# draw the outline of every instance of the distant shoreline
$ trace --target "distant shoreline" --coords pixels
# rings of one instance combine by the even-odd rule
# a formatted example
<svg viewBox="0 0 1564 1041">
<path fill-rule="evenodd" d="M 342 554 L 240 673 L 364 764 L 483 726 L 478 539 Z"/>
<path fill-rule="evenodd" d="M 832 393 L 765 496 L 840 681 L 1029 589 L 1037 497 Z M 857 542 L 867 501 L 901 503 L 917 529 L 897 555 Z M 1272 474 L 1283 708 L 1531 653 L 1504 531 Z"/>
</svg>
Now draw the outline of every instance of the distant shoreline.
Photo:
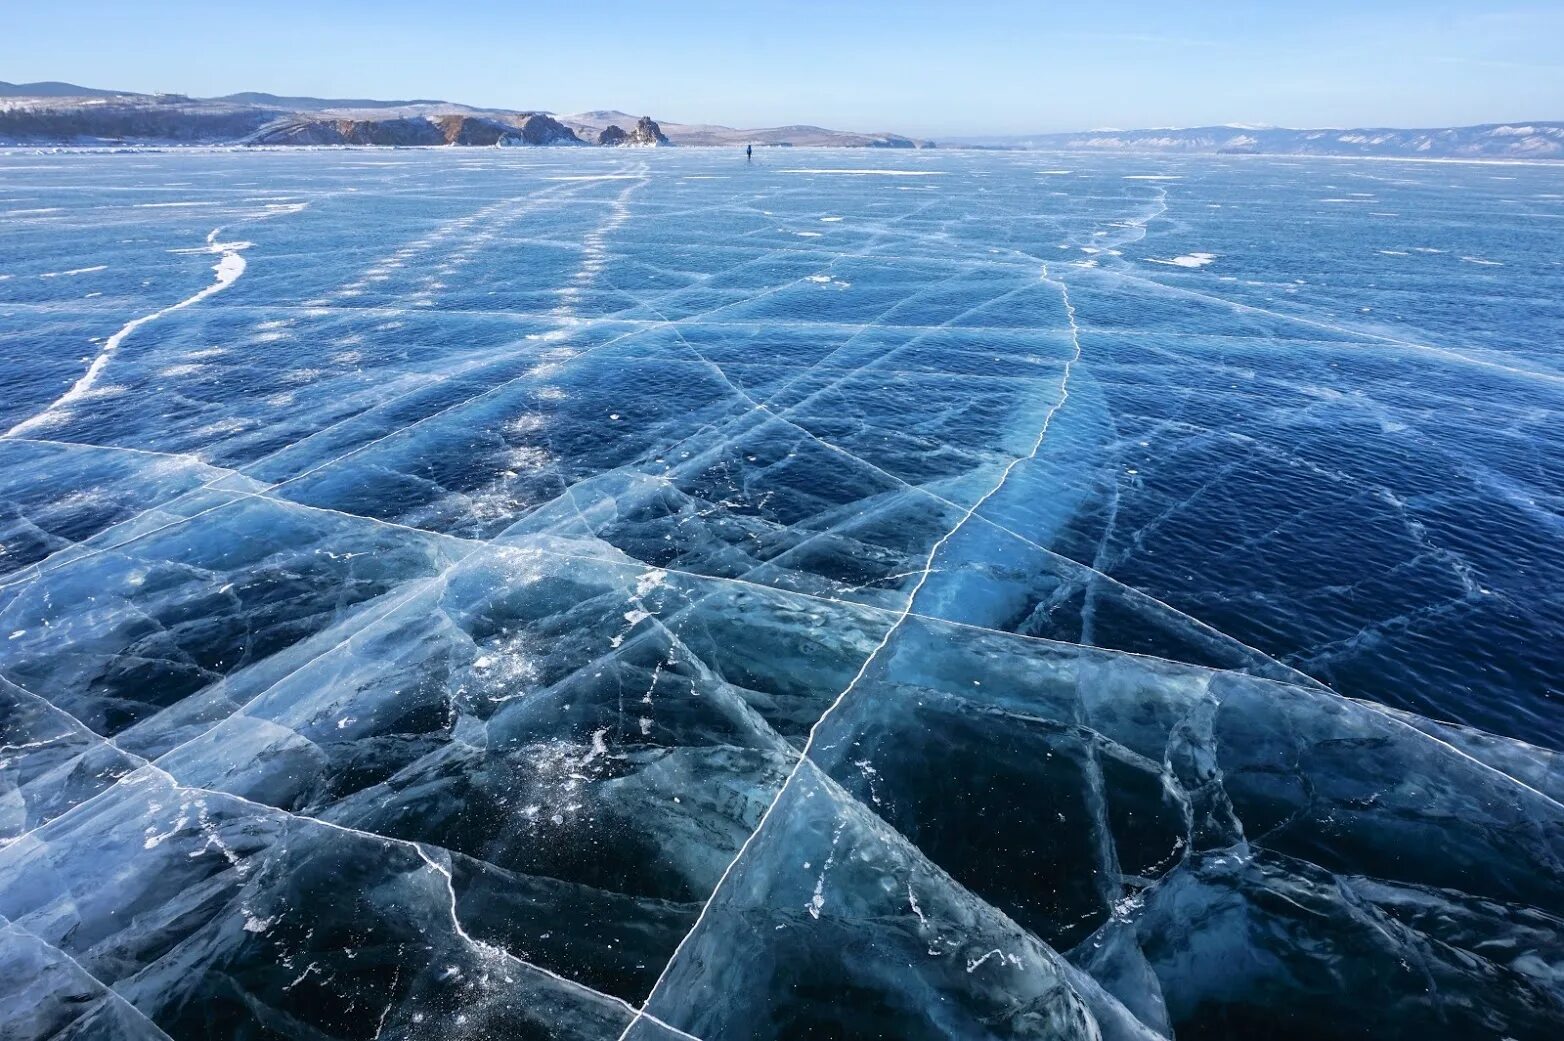
<svg viewBox="0 0 1564 1041">
<path fill-rule="evenodd" d="M 233 143 L 132 142 L 100 144 L 0 141 L 0 154 L 77 154 L 86 155 L 186 153 L 235 154 L 274 154 L 312 152 L 417 153 L 470 153 L 478 151 L 530 152 L 543 149 L 565 152 L 588 151 L 594 154 L 607 150 L 603 147 L 562 144 L 509 146 L 417 145 L 293 145 L 281 144 L 249 145 Z M 1120 150 L 1036 147 L 1003 147 L 951 144 L 933 149 L 945 153 L 975 153 L 1012 156 L 1045 155 L 1090 158 L 1226 160 L 1314 160 L 1564 168 L 1564 158 L 1440 157 L 1323 153 Z M 862 157 L 866 153 L 904 154 L 929 149 L 892 149 L 834 145 L 756 145 L 756 153 L 834 152 Z M 743 145 L 685 145 L 669 148 L 631 148 L 640 152 L 702 152 L 742 151 Z"/>
</svg>

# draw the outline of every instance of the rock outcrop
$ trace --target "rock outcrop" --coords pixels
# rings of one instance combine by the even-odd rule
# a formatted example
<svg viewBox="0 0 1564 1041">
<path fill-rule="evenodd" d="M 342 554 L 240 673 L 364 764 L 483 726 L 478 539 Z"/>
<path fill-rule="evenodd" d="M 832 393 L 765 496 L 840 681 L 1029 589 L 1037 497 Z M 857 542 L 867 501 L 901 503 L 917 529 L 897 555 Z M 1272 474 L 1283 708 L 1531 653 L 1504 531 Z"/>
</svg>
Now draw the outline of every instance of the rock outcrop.
<svg viewBox="0 0 1564 1041">
<path fill-rule="evenodd" d="M 634 129 L 628 132 L 617 125 L 609 125 L 600 132 L 597 139 L 598 145 L 626 147 L 630 146 L 643 147 L 666 146 L 671 144 L 655 120 L 647 116 L 643 116 L 638 120 Z"/>
<path fill-rule="evenodd" d="M 630 137 L 633 143 L 650 146 L 665 146 L 670 144 L 669 139 L 665 136 L 657 123 L 648 116 L 643 116 L 638 120 L 636 128 L 631 132 Z"/>
<path fill-rule="evenodd" d="M 525 144 L 524 138 L 517 128 L 497 120 L 461 115 L 451 115 L 438 118 L 435 123 L 441 132 L 445 144 L 463 146 L 500 146 Z"/>
<path fill-rule="evenodd" d="M 516 117 L 514 124 L 520 133 L 524 143 L 531 145 L 578 144 L 584 143 L 572 130 L 552 117 L 539 113 L 532 113 Z"/>
</svg>

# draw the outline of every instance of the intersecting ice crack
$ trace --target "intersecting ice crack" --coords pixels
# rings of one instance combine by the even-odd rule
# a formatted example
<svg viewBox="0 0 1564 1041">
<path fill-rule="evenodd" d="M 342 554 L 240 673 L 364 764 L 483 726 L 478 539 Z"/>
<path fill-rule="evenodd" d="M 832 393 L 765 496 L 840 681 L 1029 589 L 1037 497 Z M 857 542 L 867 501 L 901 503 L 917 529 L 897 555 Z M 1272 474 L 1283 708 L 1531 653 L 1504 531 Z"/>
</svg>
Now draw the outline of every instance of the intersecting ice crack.
<svg viewBox="0 0 1564 1041">
<path fill-rule="evenodd" d="M 379 437 L 322 461 L 297 474 L 262 489 L 269 492 L 315 473 L 453 412 L 501 392 L 530 377 L 524 374 L 476 392 L 435 412 L 387 432 Z M 129 540 L 98 547 L 72 557 L 65 563 L 72 563 L 104 551 L 120 548 L 129 543 L 166 529 L 183 519 L 176 519 L 156 528 L 135 533 Z M 28 566 L 20 573 L 0 581 L 0 588 L 20 584 L 50 568 L 52 558 L 67 551 L 62 550 Z M 596 344 L 565 359 L 568 363 L 609 347 L 639 333 L 643 329 L 639 327 Z M 752 296 L 752 300 L 763 299 L 805 283 L 811 276 L 801 276 Z M 575 330 L 615 324 L 613 315 L 584 321 L 560 319 Z M 842 259 L 867 255 L 874 250 L 879 240 L 877 236 L 857 254 L 842 254 L 835 257 L 827 267 L 828 272 Z M 722 309 L 725 305 L 718 305 L 706 311 L 680 319 L 677 323 L 698 325 L 705 316 Z M 687 291 L 689 286 L 670 290 L 647 301 L 639 301 L 640 306 Z M 250 464 L 257 467 L 285 450 L 290 446 L 284 446 Z M 119 526 L 132 524 L 141 517 L 153 512 L 153 508 L 126 519 Z M 208 483 L 186 494 L 187 496 L 211 489 L 222 479 Z M 212 512 L 227 504 L 218 504 L 185 519 L 192 519 Z M 754 258 L 758 262 L 783 251 L 773 250 Z M 698 282 L 708 282 L 718 276 L 714 274 L 702 277 Z M 659 328 L 676 322 L 652 323 L 650 328 Z M 888 222 L 893 224 L 912 215 L 908 214 Z M 380 407 L 393 403 L 401 398 L 394 398 Z M 339 425 L 333 424 L 315 435 Z"/>
<path fill-rule="evenodd" d="M 190 521 L 211 511 L 212 510 L 205 510 L 189 518 L 182 518 L 180 519 L 161 526 L 157 529 L 153 529 L 154 531 L 161 530 L 174 524 Z M 151 763 L 145 764 L 150 768 L 168 777 L 171 783 L 178 784 L 172 777 Z M 424 859 L 426 863 L 429 863 L 432 868 L 436 868 L 437 866 L 434 861 L 432 861 L 422 849 L 419 849 L 419 855 Z M 648 1019 L 654 1022 L 660 1022 L 654 1017 L 648 1014 L 642 1013 L 638 1013 L 636 1017 L 636 1021 L 643 1018 Z M 109 547 L 102 547 L 96 550 L 96 552 L 103 552 L 113 548 L 118 548 L 126 543 L 117 543 Z M 455 899 L 454 890 L 451 891 L 452 907 L 453 921 L 455 921 L 454 908 L 455 910 Z M 448 871 L 442 872 L 442 874 L 445 878 L 449 889 L 451 881 Z M 262 490 L 262 493 L 268 493 L 275 490 L 275 488 L 281 485 L 274 485 Z M 659 1024 L 666 1027 L 676 1033 L 678 1033 L 684 1036 L 689 1036 L 687 1035 L 683 1035 L 683 1032 L 664 1024 Z M 466 934 L 461 928 L 459 921 L 455 923 L 457 930 L 466 938 Z M 151 533 L 152 532 L 144 532 L 140 533 L 132 539 L 126 541 L 134 541 L 135 538 L 139 538 Z M 256 497 L 259 493 L 254 493 L 252 492 L 242 497 Z M 401 431 L 395 431 L 391 434 L 385 435 L 387 437 L 392 436 Z M 370 446 L 360 446 L 355 451 L 363 450 L 364 448 Z M 103 740 L 110 744 L 114 743 L 105 738 Z M 385 440 L 382 438 L 377 440 L 377 442 L 372 442 L 371 445 L 374 443 L 378 443 L 378 440 Z M 242 706 L 238 711 L 241 712 L 244 710 Z M 231 798 L 239 798 L 235 796 L 228 796 Z M 344 455 L 349 455 L 354 454 L 350 452 Z M 306 819 L 313 820 L 313 818 L 303 818 Z M 323 822 L 317 821 L 317 823 L 327 823 Z M 366 835 L 371 833 L 360 833 Z M 340 829 L 343 830 L 353 830 L 351 829 Z M 221 507 L 213 507 L 213 509 L 219 508 Z M 415 843 L 413 847 L 417 848 Z M 82 559 L 79 557 L 75 558 L 76 559 Z M 417 424 L 409 424 L 413 426 Z M 284 484 L 288 482 L 280 482 Z M 295 506 L 298 504 L 290 504 Z M 387 611 L 391 609 L 387 607 Z M 248 800 L 240 800 L 244 802 Z M 297 816 L 291 814 L 289 816 Z M 540 970 L 545 972 L 548 970 Z M 140 761 L 145 762 L 145 759 Z M 452 567 L 456 566 L 454 563 Z M 352 516 L 351 514 L 346 516 Z M 391 606 L 394 608 L 394 604 Z M 414 594 L 409 594 L 410 596 Z M 627 1009 L 628 1005 L 626 1005 Z"/>
<path fill-rule="evenodd" d="M 425 418 L 402 428 L 399 428 L 379 438 L 374 441 L 367 443 L 369 444 L 359 446 L 351 451 L 346 453 L 344 453 L 340 456 L 328 461 L 325 463 L 319 464 L 315 467 L 311 468 L 311 470 L 305 472 L 306 474 L 318 469 L 323 466 L 328 465 L 332 462 L 336 461 L 336 459 L 349 457 L 357 452 L 362 451 L 374 445 L 391 437 L 396 436 L 406 430 L 418 425 L 418 423 L 425 422 L 429 419 L 435 417 L 425 417 Z M 1078 327 L 1074 327 L 1074 319 L 1073 308 L 1070 313 L 1070 317 L 1072 325 L 1072 334 L 1076 339 L 1077 347 L 1078 345 L 1078 341 L 1079 331 Z M 280 484 L 263 489 L 263 493 L 269 493 L 276 490 L 276 488 L 281 486 L 281 484 L 285 484 L 289 482 L 283 481 L 285 482 L 280 482 Z M 959 321 L 959 317 L 963 317 L 965 313 L 970 313 L 970 311 L 964 312 L 962 316 L 957 316 L 957 318 L 942 324 L 940 327 L 947 327 L 951 325 L 956 321 Z M 779 291 L 784 288 L 788 285 L 798 284 L 799 280 L 794 280 L 794 282 L 785 284 L 781 287 L 776 288 L 770 292 L 775 292 Z M 908 614 L 915 614 L 916 612 L 911 612 L 911 599 L 909 599 L 909 609 Z M 987 523 L 995 523 L 980 516 L 979 519 L 983 520 Z M 445 411 L 450 411 L 448 409 L 434 415 L 436 416 L 443 415 Z M 170 522 L 170 524 L 181 523 L 177 520 Z M 456 408 L 463 403 L 458 403 L 458 405 L 451 406 L 451 408 Z M 860 329 L 870 327 L 866 324 L 867 325 L 859 327 Z M 923 577 L 926 578 L 928 573 L 926 571 Z M 356 515 L 347 514 L 344 516 L 354 516 Z M 677 325 L 675 325 L 675 330 L 677 333 Z M 113 547 L 107 547 L 110 548 L 117 548 L 117 545 Z M 837 263 L 833 259 L 832 264 Z M 682 334 L 680 334 L 680 338 L 683 339 Z M 614 340 L 610 340 L 609 343 L 614 342 Z M 268 498 L 271 498 L 271 495 L 267 495 Z M 698 324 L 698 322 L 695 322 L 691 324 Z M 822 598 L 825 599 L 834 599 L 832 598 Z M 835 448 L 835 446 L 827 446 L 830 447 Z M 218 507 L 214 507 L 213 509 L 220 508 Z M 161 528 L 159 529 L 153 529 L 156 530 L 162 530 Z M 202 514 L 198 514 L 195 516 L 199 516 Z M 488 392 L 492 392 L 493 388 L 492 389 Z M 291 505 L 298 505 L 296 504 L 288 504 Z M 202 511 L 205 512 L 211 512 L 209 511 Z M 169 526 L 168 524 L 163 527 Z M 149 533 L 142 533 L 145 534 L 151 534 Z M 673 324 L 672 322 L 667 324 Z M 603 346 L 602 344 L 597 346 Z M 801 377 L 795 377 L 796 379 Z M 904 484 L 906 482 L 900 482 Z M 1040 549 L 1042 547 L 1036 547 Z M 275 501 L 280 501 L 278 500 L 272 500 Z M 597 349 L 596 347 L 592 349 Z M 292 479 L 297 479 L 296 477 Z M 332 512 L 337 512 L 336 510 Z M 480 398 L 482 395 L 479 395 Z M 696 352 L 697 354 L 700 352 Z M 572 500 L 573 502 L 573 495 Z"/>
<path fill-rule="evenodd" d="M 264 498 L 268 500 L 291 508 L 303 510 L 324 512 L 334 514 L 348 518 L 361 521 L 366 521 L 376 525 L 407 530 L 411 532 L 415 531 L 421 534 L 425 534 L 419 529 L 410 529 L 403 525 L 394 524 L 396 523 L 371 518 L 367 518 L 354 514 L 343 513 L 342 511 L 332 510 L 321 507 L 309 506 L 285 500 L 279 500 L 272 497 L 269 493 L 275 489 L 281 485 L 268 488 L 256 493 L 248 493 L 244 497 L 255 497 Z M 985 523 L 992 524 L 997 527 L 1001 527 L 1001 530 L 1008 530 L 983 517 L 977 512 L 982 504 L 982 500 L 970 510 L 967 513 L 956 527 L 958 528 L 969 519 L 975 517 Z M 924 617 L 913 610 L 913 601 L 916 595 L 915 589 L 913 596 L 909 597 L 907 609 L 900 615 L 896 624 L 908 617 Z M 726 579 L 714 579 L 708 576 L 695 575 L 691 575 L 691 577 L 705 581 L 728 582 L 740 584 L 747 584 L 738 579 L 724 578 Z M 180 523 L 184 523 L 191 521 L 207 512 L 211 512 L 211 510 L 206 510 L 189 518 L 185 518 L 172 521 L 168 524 L 153 530 L 159 530 Z M 1073 308 L 1071 308 L 1069 314 L 1072 326 L 1072 335 L 1078 344 L 1079 330 L 1074 324 L 1074 317 Z M 811 594 L 798 594 L 801 595 L 809 595 L 813 598 L 840 604 L 845 602 L 829 597 L 823 597 Z M 400 598 L 389 606 L 382 605 L 382 613 L 388 613 L 396 607 L 401 602 Z M 983 630 L 981 626 L 975 626 L 965 623 L 945 623 L 956 625 L 965 628 L 969 628 Z M 1010 471 L 1019 460 L 1012 462 L 1011 466 L 1007 468 L 999 483 L 1002 485 L 1004 480 L 1008 475 Z M 941 540 L 941 543 L 937 544 L 933 554 L 931 554 L 930 558 L 931 562 L 934 554 L 937 554 L 939 546 L 950 537 L 947 535 L 945 540 Z M 926 568 L 922 573 L 922 579 L 926 580 L 930 570 Z M 1058 641 L 1044 640 L 1040 642 L 1056 643 L 1068 645 L 1063 641 Z M 423 588 L 423 586 L 419 586 L 412 593 L 406 594 L 410 597 Z M 1041 446 L 1041 439 L 1040 437 L 1033 450 L 1034 454 L 1037 448 Z M 105 547 L 105 552 L 107 549 L 118 548 L 118 545 L 110 547 Z M 354 451 L 362 450 L 365 446 L 361 446 Z M 322 654 L 329 653 L 331 647 L 326 650 Z M 1049 412 L 1049 418 L 1050 422 L 1053 413 Z M 541 551 L 555 555 L 551 551 Z M 394 436 L 395 432 L 392 434 L 386 435 L 387 437 Z M 437 578 L 429 581 L 438 581 L 441 579 Z M 214 510 L 222 507 L 221 506 L 211 508 Z M 1064 288 L 1061 283 L 1060 287 L 1063 292 Z M 994 490 L 997 491 L 998 485 L 996 485 Z M 452 565 L 453 570 L 456 565 L 456 563 Z M 1127 654 L 1130 652 L 1116 652 Z M 1031 637 L 1025 637 L 1028 639 L 1035 639 Z M 571 501 L 574 501 L 572 493 Z M 954 528 L 950 534 L 954 534 Z M 1043 547 L 1035 547 L 1041 550 Z M 920 588 L 922 583 L 920 580 L 919 584 Z M 1046 553 L 1051 551 L 1042 550 Z M 344 455 L 351 455 L 351 452 Z M 1035 543 L 1028 543 L 1035 546 Z M 989 497 L 985 495 L 985 500 Z M 463 542 L 469 540 L 459 540 Z M 861 607 L 863 605 L 853 605 Z M 1024 539 L 1021 541 L 1030 541 Z M 865 667 L 868 666 L 866 661 Z M 1046 434 L 1046 426 L 1044 432 Z M 288 482 L 280 482 L 284 484 Z M 990 492 L 990 496 L 994 493 Z M 239 711 L 243 711 L 242 707 Z M 457 563 L 461 562 L 458 559 Z M 221 505 L 227 505 L 226 503 Z"/>
<path fill-rule="evenodd" d="M 778 412 L 766 401 L 757 400 L 729 379 L 721 368 L 696 349 L 675 327 L 675 333 L 686 346 L 717 373 L 736 393 L 758 410 L 764 411 L 827 449 L 867 468 L 911 491 L 958 510 L 960 505 L 921 485 L 915 485 L 860 456 L 820 436 L 789 416 L 802 408 L 803 402 Z M 1110 575 L 1102 560 L 1090 565 L 1070 561 L 1100 579 L 1150 601 L 1159 607 L 1207 632 L 1229 640 L 1285 670 L 1306 684 L 1319 683 L 1313 677 L 1227 634 L 1219 632 L 1207 624 L 1140 590 L 1132 589 Z M 1010 528 L 979 513 L 974 518 L 1008 535 L 1053 560 L 1065 560 L 1059 554 L 1016 532 Z M 797 380 L 785 384 L 771 395 L 777 398 Z M 895 577 L 910 577 L 920 572 L 909 572 Z M 813 538 L 824 537 L 830 531 L 824 531 Z"/>
<path fill-rule="evenodd" d="M 934 543 L 927 557 L 920 577 L 907 599 L 907 605 L 863 662 L 849 683 L 826 708 L 812 727 L 796 761 L 756 825 L 722 873 L 691 929 L 677 946 L 636 1016 L 619 1037 L 624 1041 L 646 1010 L 685 945 L 702 924 L 734 868 L 773 815 L 789 787 L 808 761 L 810 751 L 822 726 L 859 684 L 910 614 L 918 593 L 927 579 L 941 549 L 989 499 L 998 493 L 1016 466 L 1028 459 L 1034 458 L 1044 442 L 1054 417 L 1068 400 L 1071 369 L 1081 356 L 1080 334 L 1066 285 L 1051 279 L 1045 264 L 1042 277 L 1059 288 L 1071 329 L 1074 351 L 1061 376 L 1057 399 L 1046 413 L 1043 424 L 1028 454 L 1013 459 L 990 489 L 971 506 L 948 532 Z"/>
<path fill-rule="evenodd" d="M 229 800 L 252 809 L 263 815 L 277 815 L 345 834 L 407 849 L 415 854 L 442 880 L 449 902 L 449 915 L 453 931 L 466 944 L 478 953 L 501 958 L 529 971 L 538 973 L 570 988 L 617 1005 L 629 1012 L 636 1010 L 624 999 L 604 993 L 518 956 L 502 946 L 472 937 L 461 923 L 454 880 L 450 869 L 428 854 L 431 848 L 451 856 L 459 855 L 441 847 L 347 826 L 252 800 L 230 792 L 185 784 L 151 760 L 124 749 L 111 738 L 95 733 L 81 721 L 35 693 L 12 684 L 48 709 L 64 717 L 86 735 L 139 764 L 139 768 L 157 776 L 174 789 Z M 5 922 L 6 926 L 23 932 L 61 954 L 142 1019 L 147 1018 L 110 986 L 97 979 L 70 955 L 13 922 Z M 646 1016 L 655 1023 L 687 1039 L 694 1037 L 654 1017 Z M 34 834 L 30 830 L 6 844 L 14 845 Z M 118 782 L 116 786 L 134 784 L 132 773 Z M 484 864 L 481 859 L 460 854 L 465 859 Z"/>
</svg>

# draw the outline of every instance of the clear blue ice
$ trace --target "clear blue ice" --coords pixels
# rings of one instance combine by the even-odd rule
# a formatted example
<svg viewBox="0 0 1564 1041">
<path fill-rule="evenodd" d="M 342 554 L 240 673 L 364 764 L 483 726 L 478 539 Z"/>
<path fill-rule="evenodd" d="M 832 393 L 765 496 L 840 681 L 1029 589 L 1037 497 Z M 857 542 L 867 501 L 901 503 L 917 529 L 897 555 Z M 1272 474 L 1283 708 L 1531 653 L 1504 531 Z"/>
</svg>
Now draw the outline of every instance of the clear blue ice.
<svg viewBox="0 0 1564 1041">
<path fill-rule="evenodd" d="M 1564 630 L 1564 167 L 1400 162 L 774 150 L 761 151 L 425 150 L 0 155 L 0 1018 L 6 1039 L 860 1039 L 1557 1038 L 1564 1035 L 1564 720 L 1557 655 Z"/>
</svg>

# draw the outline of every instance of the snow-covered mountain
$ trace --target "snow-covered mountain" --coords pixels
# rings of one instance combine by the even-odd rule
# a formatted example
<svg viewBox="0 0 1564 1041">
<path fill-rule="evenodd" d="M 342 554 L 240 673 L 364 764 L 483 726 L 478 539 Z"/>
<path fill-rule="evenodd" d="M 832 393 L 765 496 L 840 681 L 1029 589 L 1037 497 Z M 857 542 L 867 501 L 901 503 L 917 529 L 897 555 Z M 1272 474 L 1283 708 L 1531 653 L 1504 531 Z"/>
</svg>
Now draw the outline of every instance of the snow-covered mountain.
<svg viewBox="0 0 1564 1041">
<path fill-rule="evenodd" d="M 955 138 L 950 143 L 966 146 L 1055 150 L 1130 152 L 1366 156 L 1417 158 L 1564 159 L 1564 122 L 1531 122 L 1420 129 L 1371 128 L 1365 129 L 1297 129 L 1230 125 L 1189 128 L 1164 128 L 1137 130 L 1106 130 L 1014 136 Z"/>
</svg>

